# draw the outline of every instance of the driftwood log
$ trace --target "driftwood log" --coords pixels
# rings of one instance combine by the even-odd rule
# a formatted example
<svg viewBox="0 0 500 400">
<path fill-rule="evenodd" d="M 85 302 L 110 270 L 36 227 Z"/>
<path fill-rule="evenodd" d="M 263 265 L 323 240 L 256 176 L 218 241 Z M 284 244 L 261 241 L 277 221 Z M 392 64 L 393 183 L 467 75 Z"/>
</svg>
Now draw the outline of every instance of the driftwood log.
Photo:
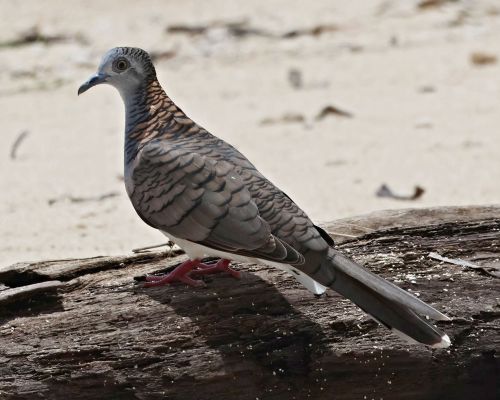
<svg viewBox="0 0 500 400">
<path fill-rule="evenodd" d="M 223 275 L 206 278 L 207 287 L 194 289 L 182 285 L 146 289 L 133 279 L 178 264 L 184 256 L 165 252 L 148 253 L 131 256 L 21 263 L 0 270 L 0 399 L 229 399 L 498 399 L 500 376 L 500 280 L 497 276 L 500 263 L 500 207 L 469 207 L 383 212 L 331 223 L 324 226 L 337 239 L 338 247 L 374 271 L 406 288 L 452 317 L 452 321 L 438 324 L 451 336 L 453 347 L 434 351 L 423 346 L 407 344 L 371 320 L 352 304 L 331 291 L 319 297 L 312 295 L 284 273 L 256 265 L 235 266 L 244 272 L 240 282 Z M 471 268 L 430 258 L 431 252 L 453 259 L 466 260 L 482 268 Z"/>
</svg>

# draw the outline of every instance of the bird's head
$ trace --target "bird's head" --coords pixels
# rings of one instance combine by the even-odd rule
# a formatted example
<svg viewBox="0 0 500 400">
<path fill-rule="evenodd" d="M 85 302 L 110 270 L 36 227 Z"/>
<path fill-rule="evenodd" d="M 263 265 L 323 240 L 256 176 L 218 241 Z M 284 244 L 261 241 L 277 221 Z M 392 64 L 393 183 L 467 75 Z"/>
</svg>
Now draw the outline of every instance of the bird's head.
<svg viewBox="0 0 500 400">
<path fill-rule="evenodd" d="M 117 88 L 122 96 L 128 93 L 132 93 L 152 80 L 156 79 L 156 73 L 150 57 L 148 53 L 142 49 L 129 47 L 117 47 L 108 51 L 103 57 L 96 74 L 92 76 L 78 88 L 78 96 L 92 87 L 104 83 L 109 84 Z"/>
</svg>

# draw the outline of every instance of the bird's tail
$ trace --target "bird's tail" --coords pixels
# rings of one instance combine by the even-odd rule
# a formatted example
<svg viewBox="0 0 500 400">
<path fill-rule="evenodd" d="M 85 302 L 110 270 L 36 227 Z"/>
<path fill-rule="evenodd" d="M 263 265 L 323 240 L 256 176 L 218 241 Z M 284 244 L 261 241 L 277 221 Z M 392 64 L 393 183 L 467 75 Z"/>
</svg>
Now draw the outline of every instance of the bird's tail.
<svg viewBox="0 0 500 400">
<path fill-rule="evenodd" d="M 440 331 L 424 318 L 426 317 L 436 320 L 450 320 L 447 316 L 402 289 L 382 278 L 372 273 L 335 250 L 330 248 L 327 258 L 322 263 L 320 270 L 314 275 L 314 279 L 320 283 L 331 288 L 345 297 L 352 301 L 376 320 L 399 335 L 436 348 L 448 347 L 451 343 L 448 335 Z"/>
</svg>

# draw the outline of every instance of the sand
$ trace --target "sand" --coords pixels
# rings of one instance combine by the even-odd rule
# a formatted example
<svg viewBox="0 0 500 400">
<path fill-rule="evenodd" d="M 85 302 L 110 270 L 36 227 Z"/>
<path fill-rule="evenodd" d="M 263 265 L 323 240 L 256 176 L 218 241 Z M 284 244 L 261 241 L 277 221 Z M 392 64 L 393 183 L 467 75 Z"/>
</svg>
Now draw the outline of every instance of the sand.
<svg viewBox="0 0 500 400">
<path fill-rule="evenodd" d="M 496 1 L 455 1 L 422 10 L 418 1 L 373 0 L 369 1 L 205 1 L 25 1 L 3 0 L 0 4 L 0 58 L 0 107 L 2 127 L 0 137 L 0 266 L 20 261 L 129 253 L 134 248 L 164 242 L 163 236 L 140 221 L 129 203 L 122 183 L 124 110 L 119 95 L 110 87 L 98 87 L 77 98 L 77 87 L 93 73 L 104 51 L 118 45 L 138 46 L 164 56 L 156 61 L 159 78 L 168 94 L 196 121 L 238 148 L 318 222 L 390 208 L 499 203 L 500 193 L 500 60 L 500 7 Z M 376 197 L 376 191 L 384 182 L 398 194 L 411 194 L 417 184 L 426 190 L 419 199 L 407 201 Z M 331 114 L 318 121 L 317 116 L 329 104 L 352 114 L 352 118 Z M 167 32 L 177 25 L 208 27 L 197 34 Z M 23 130 L 29 132 L 11 159 L 12 144 Z M 480 66 L 470 61 L 474 52 L 493 57 Z M 229 23 L 248 30 L 237 37 L 226 27 Z M 30 29 L 38 32 L 29 44 L 19 40 Z M 290 81 L 290 70 L 295 78 L 298 88 Z"/>
</svg>

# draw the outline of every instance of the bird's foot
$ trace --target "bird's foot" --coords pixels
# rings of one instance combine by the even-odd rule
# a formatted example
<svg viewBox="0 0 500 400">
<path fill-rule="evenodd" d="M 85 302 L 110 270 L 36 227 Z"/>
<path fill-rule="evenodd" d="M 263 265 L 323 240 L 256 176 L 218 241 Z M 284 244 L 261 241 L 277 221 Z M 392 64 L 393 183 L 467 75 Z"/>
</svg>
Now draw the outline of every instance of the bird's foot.
<svg viewBox="0 0 500 400">
<path fill-rule="evenodd" d="M 192 271 L 193 274 L 199 275 L 203 275 L 221 272 L 226 272 L 235 278 L 240 279 L 241 277 L 241 272 L 237 271 L 233 269 L 229 266 L 231 260 L 224 259 L 220 259 L 215 264 L 208 264 L 200 263 L 197 268 Z"/>
<path fill-rule="evenodd" d="M 200 260 L 188 260 L 177 266 L 174 270 L 167 274 L 155 276 L 155 275 L 146 276 L 146 282 L 143 287 L 150 287 L 161 286 L 173 283 L 174 282 L 182 282 L 190 286 L 198 287 L 206 285 L 203 281 L 199 280 L 193 279 L 189 276 L 193 271 L 196 268 L 201 264 Z"/>
</svg>

